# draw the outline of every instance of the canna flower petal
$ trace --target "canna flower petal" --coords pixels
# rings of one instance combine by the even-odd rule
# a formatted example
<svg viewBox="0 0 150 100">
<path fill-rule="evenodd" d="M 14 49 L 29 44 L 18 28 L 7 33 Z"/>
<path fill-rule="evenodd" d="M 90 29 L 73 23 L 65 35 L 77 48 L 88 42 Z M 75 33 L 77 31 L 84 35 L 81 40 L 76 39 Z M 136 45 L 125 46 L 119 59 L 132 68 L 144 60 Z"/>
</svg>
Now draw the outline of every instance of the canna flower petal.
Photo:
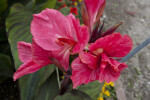
<svg viewBox="0 0 150 100">
<path fill-rule="evenodd" d="M 105 0 L 84 0 L 82 1 L 82 5 L 81 9 L 83 21 L 85 25 L 90 26 L 88 27 L 92 29 L 93 28 L 95 23 L 99 20 L 103 12 L 105 5 Z"/>
<path fill-rule="evenodd" d="M 21 61 L 22 62 L 24 63 L 29 61 L 33 58 L 32 57 L 31 44 L 29 43 L 24 42 L 20 41 L 21 42 L 18 42 L 17 46 L 18 50 L 19 58 Z"/>
<path fill-rule="evenodd" d="M 53 51 L 50 52 L 52 52 L 52 56 L 55 60 L 55 62 L 60 65 L 67 71 L 69 67 L 69 63 L 70 49 L 69 51 L 70 46 L 63 46 L 63 47 L 57 50 Z M 56 62 L 56 61 L 57 61 L 58 62 Z"/>
<path fill-rule="evenodd" d="M 82 53 L 79 53 L 79 56 L 81 60 L 84 64 L 87 64 L 89 68 L 93 69 L 97 67 L 98 65 L 98 61 L 97 57 L 88 52 L 89 53 L 84 52 L 80 52 Z"/>
<path fill-rule="evenodd" d="M 71 34 L 70 32 L 70 37 L 74 37 L 72 38 L 76 41 L 79 41 L 77 43 L 72 50 L 72 52 L 73 54 L 81 52 L 85 47 L 86 43 L 87 44 L 89 40 L 89 34 L 87 26 L 80 26 L 80 24 L 79 19 L 76 19 L 74 15 L 70 14 L 67 16 L 67 18 L 69 21 L 71 26 L 72 32 Z"/>
<path fill-rule="evenodd" d="M 73 49 L 71 44 L 70 46 L 69 44 L 67 45 L 62 46 L 58 49 L 53 51 L 53 50 L 51 51 L 53 56 L 57 62 L 58 63 L 66 70 L 68 70 L 69 66 L 69 62 L 70 52 L 70 50 L 72 54 L 78 53 L 78 52 L 82 51 L 85 47 L 85 46 L 88 42 L 89 38 L 88 31 L 86 26 L 80 26 L 80 24 L 79 19 L 76 19 L 74 15 L 71 14 L 67 16 L 67 20 L 68 19 L 71 26 L 70 26 L 72 30 L 72 33 L 77 33 L 75 34 L 71 34 L 70 32 L 69 36 L 72 37 L 73 37 L 74 40 L 77 41 L 79 40 L 78 44 L 77 42 L 76 44 Z M 61 38 L 62 41 L 68 41 L 64 38 Z M 70 41 L 70 43 L 72 42 L 74 41 Z"/>
<path fill-rule="evenodd" d="M 46 50 L 56 50 L 60 48 L 65 44 L 71 45 L 73 48 L 79 42 L 80 44 L 81 39 L 77 36 L 79 33 L 76 32 L 81 32 L 80 34 L 81 34 L 82 37 L 83 35 L 83 34 L 89 37 L 89 35 L 88 31 L 84 30 L 83 32 L 82 31 L 82 26 L 80 29 L 80 24 L 78 19 L 75 19 L 75 16 L 71 14 L 66 17 L 58 11 L 53 9 L 47 9 L 38 14 L 34 14 L 32 23 L 31 24 L 31 32 L 34 38 L 36 43 L 41 47 Z M 87 42 L 88 42 L 87 38 L 86 41 Z M 86 31 L 86 33 L 84 32 Z M 75 22 L 76 21 L 78 22 Z"/>
<path fill-rule="evenodd" d="M 13 77 L 14 81 L 24 75 L 35 72 L 41 68 L 43 66 L 39 66 L 39 65 L 35 63 L 31 60 L 32 61 L 29 61 L 21 65 L 18 69 L 14 74 Z"/>
<path fill-rule="evenodd" d="M 102 54 L 102 63 L 100 67 L 100 75 L 99 80 L 100 82 L 104 81 L 104 80 L 108 83 L 112 81 L 113 82 L 117 80 L 119 78 L 121 71 L 125 69 L 126 67 L 127 69 L 127 65 L 124 63 L 118 62 L 118 61 L 111 58 L 109 58 L 105 55 L 107 54 Z"/>
<path fill-rule="evenodd" d="M 77 58 L 73 61 L 71 66 L 72 70 L 72 74 L 71 78 L 73 83 L 73 88 L 75 88 L 79 85 L 84 84 L 88 84 L 88 83 L 99 79 L 99 75 L 100 71 L 98 67 L 94 69 L 92 69 L 87 65 L 83 63 L 82 62 L 79 57 Z"/>
<path fill-rule="evenodd" d="M 78 53 L 82 51 L 85 47 L 89 40 L 89 35 L 88 33 L 87 35 L 88 31 L 86 26 L 82 26 L 78 27 L 79 30 L 78 35 L 79 33 L 78 38 L 80 41 L 74 46 L 73 50 L 73 54 L 76 53 Z"/>
<path fill-rule="evenodd" d="M 133 44 L 132 40 L 131 39 L 128 35 L 120 36 L 122 35 L 118 32 L 119 33 L 113 33 L 112 35 L 108 35 L 104 37 L 97 40 L 96 41 L 96 42 L 91 44 L 89 48 L 91 52 L 92 51 L 93 51 L 99 48 L 102 48 L 104 52 L 108 55 L 106 56 L 113 57 L 123 57 L 129 53 L 132 48 Z"/>
<path fill-rule="evenodd" d="M 112 64 L 114 69 L 117 71 L 120 70 L 118 71 L 123 71 L 124 69 L 128 67 L 125 63 L 118 62 L 117 60 L 110 58 Z"/>
<path fill-rule="evenodd" d="M 33 36 L 36 43 L 41 47 L 47 50 L 56 50 L 60 47 L 56 42 L 57 38 L 60 38 L 65 37 L 70 39 L 68 35 L 69 34 L 71 33 L 70 23 L 69 22 L 65 16 L 58 11 L 53 9 L 48 9 L 47 7 L 47 9 L 42 11 L 42 12 L 38 14 L 34 14 L 33 17 L 33 19 L 31 23 L 31 32 Z"/>
<path fill-rule="evenodd" d="M 52 63 L 49 57 L 51 57 L 52 56 L 50 51 L 45 50 L 38 45 L 37 45 L 35 41 L 33 39 L 31 50 L 32 48 L 32 57 L 33 61 L 37 63 L 37 64 L 41 66 L 45 66 L 51 63 Z"/>
<path fill-rule="evenodd" d="M 43 49 L 34 42 L 34 39 L 32 44 L 23 42 L 18 42 L 18 46 L 16 47 L 18 47 L 19 57 L 20 59 L 23 63 L 14 74 L 13 77 L 14 81 L 20 77 L 27 74 L 35 72 L 41 68 L 47 65 L 52 63 L 49 58 L 50 57 L 52 56 L 50 52 Z"/>
</svg>

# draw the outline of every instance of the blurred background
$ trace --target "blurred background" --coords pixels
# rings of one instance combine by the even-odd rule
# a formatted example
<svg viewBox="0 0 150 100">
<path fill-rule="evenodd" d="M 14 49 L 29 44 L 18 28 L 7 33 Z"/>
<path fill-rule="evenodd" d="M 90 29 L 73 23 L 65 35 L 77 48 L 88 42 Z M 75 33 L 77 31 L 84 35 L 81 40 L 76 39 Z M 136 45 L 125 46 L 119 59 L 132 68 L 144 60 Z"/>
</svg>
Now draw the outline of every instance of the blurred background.
<svg viewBox="0 0 150 100">
<path fill-rule="evenodd" d="M 38 13 L 42 10 L 46 8 L 54 8 L 59 10 L 66 15 L 71 12 L 75 14 L 81 20 L 80 8 L 79 10 L 81 0 L 24 0 L 0 0 L 0 100 L 20 100 L 20 96 L 22 96 L 20 93 L 20 89 L 17 81 L 14 82 L 12 78 L 13 74 L 15 71 L 15 67 L 18 68 L 21 63 L 20 63 L 16 56 L 16 42 L 22 40 L 31 41 L 31 36 L 25 35 L 26 33 L 30 34 L 30 23 L 32 19 L 32 13 Z M 103 15 L 101 20 L 105 19 L 105 28 L 111 27 L 119 22 L 124 21 L 124 24 L 119 27 L 117 31 L 121 33 L 130 35 L 133 40 L 134 44 L 134 48 L 150 37 L 150 0 L 107 0 Z M 149 100 L 150 94 L 150 44 L 144 48 L 130 59 L 127 62 L 128 68 L 123 71 L 120 78 L 115 83 L 115 95 L 117 100 Z M 16 36 L 15 33 L 22 33 Z M 21 26 L 23 22 L 26 25 Z M 15 62 L 19 62 L 19 64 L 17 63 Z M 108 98 L 112 100 L 114 99 Z M 25 81 L 20 81 L 23 82 Z M 22 87 L 25 88 L 27 87 Z"/>
</svg>

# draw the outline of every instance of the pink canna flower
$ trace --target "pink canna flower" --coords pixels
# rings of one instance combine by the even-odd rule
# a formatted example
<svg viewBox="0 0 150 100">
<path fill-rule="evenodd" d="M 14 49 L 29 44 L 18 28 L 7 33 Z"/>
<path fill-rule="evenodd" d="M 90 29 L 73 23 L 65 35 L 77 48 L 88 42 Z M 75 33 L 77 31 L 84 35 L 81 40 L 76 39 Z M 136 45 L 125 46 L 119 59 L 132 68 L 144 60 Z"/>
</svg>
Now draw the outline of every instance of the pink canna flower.
<svg viewBox="0 0 150 100">
<path fill-rule="evenodd" d="M 73 88 L 75 88 L 79 85 L 83 84 L 84 83 L 86 84 L 92 81 L 98 80 L 101 82 L 105 80 L 108 83 L 112 81 L 115 82 L 113 81 L 117 80 L 120 75 L 121 71 L 125 69 L 128 66 L 124 63 L 118 62 L 118 61 L 114 59 L 114 57 L 119 58 L 123 57 L 129 53 L 132 48 L 133 44 L 131 38 L 127 35 L 121 36 L 121 34 L 119 33 L 114 33 L 101 38 L 100 38 L 93 43 L 89 46 L 89 51 L 91 52 L 82 52 L 80 53 L 78 58 L 77 58 L 73 61 L 71 66 L 72 68 L 72 74 L 71 78 L 73 82 Z"/>
<path fill-rule="evenodd" d="M 23 63 L 14 74 L 13 77 L 14 81 L 24 75 L 35 72 L 44 66 L 45 66 L 52 63 L 50 59 L 48 58 L 51 57 L 51 53 L 50 52 L 43 49 L 34 42 L 34 39 L 32 44 L 24 42 L 18 42 L 18 46 L 19 58 Z"/>
<path fill-rule="evenodd" d="M 83 0 L 82 3 L 81 9 L 82 15 L 82 17 L 84 24 L 88 26 L 90 30 L 91 31 L 92 31 L 95 24 L 97 22 L 101 19 L 100 18 L 102 15 L 105 5 L 105 0 Z"/>
<path fill-rule="evenodd" d="M 73 83 L 73 87 L 74 89 L 79 85 L 84 84 L 88 84 L 88 83 L 99 79 L 99 74 L 100 72 L 99 67 L 97 67 L 93 69 L 89 67 L 88 66 L 88 65 L 82 62 L 79 56 L 78 58 L 77 58 L 72 62 L 71 66 L 72 70 L 72 74 L 71 79 Z"/>
<path fill-rule="evenodd" d="M 54 58 L 56 58 L 58 62 L 60 62 L 61 65 L 63 65 L 64 69 L 67 70 L 69 65 L 69 57 L 70 53 L 75 54 L 73 53 L 78 53 L 84 49 L 86 44 L 88 43 L 89 37 L 88 28 L 85 26 L 80 26 L 80 24 L 79 20 L 75 18 L 75 16 L 71 14 L 67 16 L 65 16 L 58 11 L 53 9 L 45 9 L 47 10 L 43 10 L 41 13 L 33 15 L 33 20 L 31 24 L 31 32 L 33 36 L 36 43 L 41 47 L 46 50 L 53 52 L 52 54 Z"/>
</svg>

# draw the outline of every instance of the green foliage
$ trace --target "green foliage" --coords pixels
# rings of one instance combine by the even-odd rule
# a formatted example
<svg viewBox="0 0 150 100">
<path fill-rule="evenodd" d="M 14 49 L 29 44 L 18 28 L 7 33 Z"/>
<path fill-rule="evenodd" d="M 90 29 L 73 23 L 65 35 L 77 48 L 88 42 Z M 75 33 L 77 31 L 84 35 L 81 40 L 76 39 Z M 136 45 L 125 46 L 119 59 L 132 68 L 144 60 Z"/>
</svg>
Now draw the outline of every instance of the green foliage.
<svg viewBox="0 0 150 100">
<path fill-rule="evenodd" d="M 58 0 L 36 0 L 35 3 L 33 10 L 35 13 L 41 12 L 40 11 L 45 9 L 48 8 L 54 8 L 56 4 L 56 1 Z"/>
<path fill-rule="evenodd" d="M 47 0 L 45 4 L 44 4 L 42 9 L 50 8 L 54 8 L 57 0 Z"/>
<path fill-rule="evenodd" d="M 33 98 L 38 96 L 39 95 L 40 95 L 38 92 L 46 94 L 51 87 L 48 87 L 47 82 L 48 82 L 49 85 L 49 82 L 51 82 L 47 80 L 51 80 L 52 83 L 55 82 L 55 84 L 53 84 L 53 87 L 58 87 L 58 84 L 54 81 L 56 80 L 57 82 L 57 78 L 55 78 L 55 80 L 50 79 L 51 77 L 52 79 L 54 75 L 52 76 L 50 76 L 54 73 L 55 69 L 55 65 L 49 65 L 47 66 L 46 66 L 42 68 L 37 72 L 33 73 L 29 79 L 27 87 L 28 87 L 26 91 L 27 93 L 27 98 L 30 100 L 34 99 Z M 22 97 L 26 96 L 25 95 L 24 93 Z M 20 84 L 21 86 L 23 85 L 21 84 Z M 45 84 L 46 84 L 46 85 L 43 85 Z M 46 87 L 46 86 L 47 85 L 47 88 Z M 44 86 L 45 88 L 43 88 Z M 44 98 L 43 100 L 45 100 Z"/>
<path fill-rule="evenodd" d="M 13 73 L 13 69 L 11 59 L 9 56 L 2 54 L 0 54 L 0 83 L 1 83 L 6 79 L 9 77 L 12 77 Z"/>
<path fill-rule="evenodd" d="M 29 10 L 24 8 L 24 6 L 18 3 L 16 4 L 15 4 L 11 7 L 9 16 L 8 17 L 6 21 L 6 30 L 8 33 L 8 38 L 11 48 L 12 53 L 13 51 L 14 63 L 15 61 L 15 66 L 17 69 L 20 65 L 21 64 L 19 59 L 18 57 L 17 42 L 20 41 L 31 42 L 32 40 L 32 36 L 30 32 L 30 26 L 32 18 L 32 14 L 34 14 Z"/>
<path fill-rule="evenodd" d="M 8 1 L 6 0 L 0 0 L 0 83 L 1 83 L 7 79 L 8 78 L 12 77 L 13 73 L 13 69 L 14 67 L 12 57 L 10 56 L 11 54 L 10 48 L 8 43 L 6 34 L 5 25 L 5 17 L 6 19 L 8 8 L 7 10 L 8 6 Z"/>
<path fill-rule="evenodd" d="M 59 10 L 59 11 L 66 16 L 67 15 L 71 12 L 70 11 L 69 7 L 65 7 Z"/>
<path fill-rule="evenodd" d="M 98 97 L 100 92 L 103 85 L 104 84 L 100 84 L 99 81 L 94 81 L 88 84 L 79 86 L 78 89 L 84 92 L 89 95 L 92 99 L 93 100 L 97 100 Z"/>
<path fill-rule="evenodd" d="M 60 95 L 56 96 L 53 100 L 92 100 L 87 94 L 81 91 L 77 90 L 69 90 L 69 91 L 64 94 L 65 95 Z"/>
<path fill-rule="evenodd" d="M 0 0 L 0 14 L 7 9 L 8 5 L 7 0 Z"/>
<path fill-rule="evenodd" d="M 59 95 L 53 100 L 83 100 L 80 96 L 72 94 L 73 93 L 67 92 L 69 93 L 65 93 L 64 95 L 61 96 Z"/>
<path fill-rule="evenodd" d="M 38 92 L 34 98 L 33 100 L 51 100 L 56 96 L 58 95 L 59 91 L 59 89 L 57 79 L 56 71 L 54 71 L 52 75 L 47 79 L 45 83 L 40 86 L 42 87 L 40 87 Z"/>
</svg>

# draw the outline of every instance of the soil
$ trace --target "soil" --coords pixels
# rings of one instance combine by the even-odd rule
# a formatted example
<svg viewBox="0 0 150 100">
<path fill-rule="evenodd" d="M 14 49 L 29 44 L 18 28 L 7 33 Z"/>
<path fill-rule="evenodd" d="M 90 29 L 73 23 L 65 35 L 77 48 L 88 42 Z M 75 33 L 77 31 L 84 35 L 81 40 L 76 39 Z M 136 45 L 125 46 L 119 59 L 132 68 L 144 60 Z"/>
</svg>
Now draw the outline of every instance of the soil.
<svg viewBox="0 0 150 100">
<path fill-rule="evenodd" d="M 145 40 L 150 37 L 150 1 L 148 0 L 106 0 L 106 5 L 103 17 L 104 19 L 105 17 L 106 25 L 104 26 L 109 27 L 119 22 L 124 21 L 124 24 L 119 27 L 117 31 L 118 31 L 123 34 L 129 34 L 132 39 L 134 44 L 133 49 L 143 42 Z M 123 71 L 121 75 L 122 75 L 120 79 L 119 79 L 122 83 L 122 89 L 124 89 L 125 97 L 126 95 L 126 100 L 150 100 L 149 98 L 150 96 L 150 45 L 149 45 L 143 49 L 126 62 L 128 64 L 128 68 Z"/>
</svg>

